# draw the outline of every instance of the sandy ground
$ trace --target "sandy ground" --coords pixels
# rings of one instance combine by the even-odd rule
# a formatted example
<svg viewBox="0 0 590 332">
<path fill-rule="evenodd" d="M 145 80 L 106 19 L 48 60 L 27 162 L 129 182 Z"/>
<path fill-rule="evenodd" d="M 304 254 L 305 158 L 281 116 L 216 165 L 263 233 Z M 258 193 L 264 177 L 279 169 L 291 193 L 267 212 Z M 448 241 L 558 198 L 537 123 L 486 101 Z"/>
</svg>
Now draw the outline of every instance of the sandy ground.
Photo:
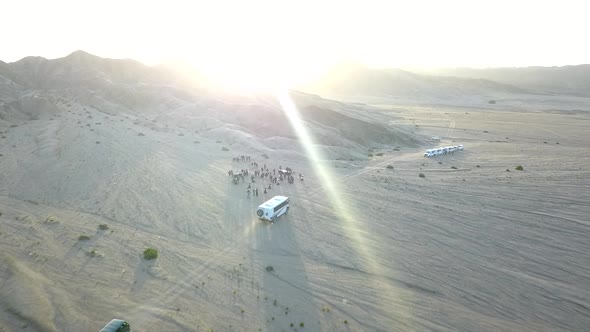
<svg viewBox="0 0 590 332">
<path fill-rule="evenodd" d="M 414 135 L 439 135 L 444 139 L 434 145 L 464 144 L 466 150 L 451 156 L 422 158 L 424 147 L 374 150 L 383 154 L 369 159 L 307 161 L 304 150 L 256 149 L 256 142 L 224 142 L 219 133 L 214 137 L 178 126 L 159 131 L 148 125 L 153 119 L 126 113 L 108 114 L 75 104 L 12 127 L 0 128 L 0 331 L 97 331 L 112 318 L 128 319 L 134 331 L 439 331 L 586 331 L 590 323 L 590 114 L 587 109 L 529 109 L 519 101 L 518 108 L 391 105 L 381 101 L 378 109 L 365 115 L 398 126 L 413 127 Z M 306 181 L 276 186 L 269 194 L 248 198 L 245 191 L 247 183 L 231 184 L 226 171 L 249 166 L 231 161 L 234 155 L 246 154 L 271 167 L 288 166 L 306 175 Z M 277 193 L 291 197 L 290 212 L 273 224 L 260 222 L 255 215 L 256 206 Z M 160 255 L 155 261 L 145 261 L 141 254 L 146 247 L 158 248 Z M 98 224 L 108 224 L 108 230 L 98 230 Z M 88 235 L 90 240 L 79 240 L 79 235 Z"/>
</svg>

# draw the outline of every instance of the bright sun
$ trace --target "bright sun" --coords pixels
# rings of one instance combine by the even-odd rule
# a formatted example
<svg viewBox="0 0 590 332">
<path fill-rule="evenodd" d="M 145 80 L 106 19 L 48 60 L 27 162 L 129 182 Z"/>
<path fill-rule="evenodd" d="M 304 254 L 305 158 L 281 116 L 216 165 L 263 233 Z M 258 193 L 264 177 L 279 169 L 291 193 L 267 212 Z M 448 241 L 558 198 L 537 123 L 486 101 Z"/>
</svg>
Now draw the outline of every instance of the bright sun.
<svg viewBox="0 0 590 332">
<path fill-rule="evenodd" d="M 207 62 L 206 66 L 200 69 L 208 78 L 221 85 L 231 90 L 242 92 L 266 92 L 292 88 L 299 84 L 310 80 L 317 76 L 322 71 L 312 63 L 306 63 L 293 58 L 279 55 L 271 56 L 269 50 L 264 49 L 248 54 L 241 54 L 237 57 L 223 56 L 219 55 L 216 59 Z"/>
<path fill-rule="evenodd" d="M 282 70 L 275 65 L 269 63 L 265 64 L 254 61 L 245 61 L 241 59 L 238 61 L 219 63 L 213 63 L 202 69 L 209 78 L 215 82 L 231 90 L 235 90 L 241 92 L 259 92 L 271 90 L 279 86 L 287 86 L 293 84 L 293 77 L 294 73 Z"/>
</svg>

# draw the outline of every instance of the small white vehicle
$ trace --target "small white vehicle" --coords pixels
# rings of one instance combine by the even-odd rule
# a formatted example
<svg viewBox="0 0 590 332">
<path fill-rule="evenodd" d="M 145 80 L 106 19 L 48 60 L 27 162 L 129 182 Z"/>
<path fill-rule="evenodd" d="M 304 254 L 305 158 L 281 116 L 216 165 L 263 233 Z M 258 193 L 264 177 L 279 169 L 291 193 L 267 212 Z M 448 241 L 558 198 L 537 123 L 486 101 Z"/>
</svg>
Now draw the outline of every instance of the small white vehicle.
<svg viewBox="0 0 590 332">
<path fill-rule="evenodd" d="M 275 196 L 259 206 L 256 213 L 259 218 L 265 220 L 272 222 L 279 217 L 287 212 L 289 208 L 289 198 L 285 196 Z"/>
</svg>

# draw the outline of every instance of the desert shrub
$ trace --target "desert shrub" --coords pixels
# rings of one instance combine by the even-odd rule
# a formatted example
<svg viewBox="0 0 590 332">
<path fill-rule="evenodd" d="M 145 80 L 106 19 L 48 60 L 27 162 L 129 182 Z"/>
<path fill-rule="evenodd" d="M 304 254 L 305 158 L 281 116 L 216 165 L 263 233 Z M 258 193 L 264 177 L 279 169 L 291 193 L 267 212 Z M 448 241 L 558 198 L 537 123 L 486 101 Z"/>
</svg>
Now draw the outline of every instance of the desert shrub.
<svg viewBox="0 0 590 332">
<path fill-rule="evenodd" d="M 506 172 L 510 172 L 510 169 L 506 169 Z"/>
<path fill-rule="evenodd" d="M 79 241 L 83 241 L 88 240 L 91 238 L 87 235 L 80 235 L 78 239 Z"/>
<path fill-rule="evenodd" d="M 393 169 L 394 167 L 391 165 L 389 165 L 385 168 L 389 169 Z"/>
<path fill-rule="evenodd" d="M 371 152 L 370 154 L 369 152 L 368 157 L 373 157 L 374 156 Z"/>
<path fill-rule="evenodd" d="M 99 224 L 98 227 L 100 230 L 107 230 L 109 228 L 107 224 Z"/>
<path fill-rule="evenodd" d="M 55 224 L 59 223 L 59 222 L 56 217 L 52 216 L 48 216 L 44 222 L 44 223 L 49 224 Z M 23 220 L 27 218 L 27 216 L 23 216 L 25 217 L 21 219 Z"/>
<path fill-rule="evenodd" d="M 476 165 L 477 168 L 480 168 L 480 165 Z"/>
<path fill-rule="evenodd" d="M 455 166 L 451 166 L 451 169 L 457 169 L 457 167 Z"/>
<path fill-rule="evenodd" d="M 220 150 L 224 151 L 228 151 L 230 150 L 226 147 L 222 147 L 222 149 Z"/>
<path fill-rule="evenodd" d="M 442 164 L 442 161 L 438 161 L 438 164 Z"/>
<path fill-rule="evenodd" d="M 344 324 L 348 324 L 348 321 L 346 320 L 344 320 Z"/>
<path fill-rule="evenodd" d="M 263 156 L 262 157 L 266 159 L 269 159 L 269 156 L 265 153 L 261 155 Z"/>
<path fill-rule="evenodd" d="M 274 271 L 274 267 L 269 265 L 270 266 L 266 266 L 266 270 L 267 272 L 271 272 Z"/>
<path fill-rule="evenodd" d="M 305 327 L 304 326 L 304 322 L 301 322 L 300 325 L 301 328 Z"/>
<path fill-rule="evenodd" d="M 489 133 L 489 131 L 485 130 L 484 129 L 483 133 Z"/>
<path fill-rule="evenodd" d="M 523 166 L 519 165 L 515 167 L 516 170 L 523 171 L 524 170 Z"/>
<path fill-rule="evenodd" d="M 290 327 L 293 327 L 294 325 L 294 323 L 290 323 Z"/>
<path fill-rule="evenodd" d="M 178 136 L 184 136 L 184 134 L 183 133 L 179 133 Z"/>
<path fill-rule="evenodd" d="M 382 156 L 385 154 L 383 153 L 379 152 L 381 153 L 377 153 L 376 156 Z"/>
<path fill-rule="evenodd" d="M 144 259 L 149 260 L 155 259 L 158 257 L 158 253 L 157 249 L 151 248 L 147 248 L 144 252 Z"/>
<path fill-rule="evenodd" d="M 489 100 L 488 103 L 491 104 L 496 104 L 496 101 L 494 100 Z"/>
<path fill-rule="evenodd" d="M 216 143 L 222 143 L 222 141 L 218 140 L 217 139 Z"/>
<path fill-rule="evenodd" d="M 144 134 L 140 132 L 140 133 L 137 134 L 137 136 L 145 136 L 145 134 Z"/>
<path fill-rule="evenodd" d="M 92 257 L 96 257 L 98 254 L 96 250 L 94 249 L 86 253 L 88 256 Z"/>
<path fill-rule="evenodd" d="M 425 174 L 423 173 L 419 173 L 419 175 L 417 175 L 421 178 L 425 178 Z"/>
</svg>

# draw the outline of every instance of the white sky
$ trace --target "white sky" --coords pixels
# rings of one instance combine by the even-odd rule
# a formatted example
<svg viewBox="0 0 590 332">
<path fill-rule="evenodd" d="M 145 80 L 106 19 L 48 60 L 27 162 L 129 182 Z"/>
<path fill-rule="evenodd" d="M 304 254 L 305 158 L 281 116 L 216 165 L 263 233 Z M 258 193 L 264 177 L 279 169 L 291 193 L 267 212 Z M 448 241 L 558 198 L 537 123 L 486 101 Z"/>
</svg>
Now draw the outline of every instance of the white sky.
<svg viewBox="0 0 590 332">
<path fill-rule="evenodd" d="M 61 57 L 79 49 L 104 57 L 136 59 L 148 64 L 179 60 L 204 68 L 213 74 L 226 79 L 275 80 L 281 77 L 296 80 L 309 77 L 330 65 L 343 61 L 357 61 L 371 66 L 412 67 L 468 66 L 479 67 L 545 65 L 545 66 L 590 63 L 590 1 L 533 1 L 523 0 L 467 1 L 437 0 L 379 1 L 363 0 L 355 1 L 307 0 L 289 1 L 273 0 L 149 1 L 103 0 L 99 1 L 71 0 L 4 0 L 2 6 L 0 59 L 10 63 L 28 55 L 37 55 L 49 58 Z"/>
</svg>

